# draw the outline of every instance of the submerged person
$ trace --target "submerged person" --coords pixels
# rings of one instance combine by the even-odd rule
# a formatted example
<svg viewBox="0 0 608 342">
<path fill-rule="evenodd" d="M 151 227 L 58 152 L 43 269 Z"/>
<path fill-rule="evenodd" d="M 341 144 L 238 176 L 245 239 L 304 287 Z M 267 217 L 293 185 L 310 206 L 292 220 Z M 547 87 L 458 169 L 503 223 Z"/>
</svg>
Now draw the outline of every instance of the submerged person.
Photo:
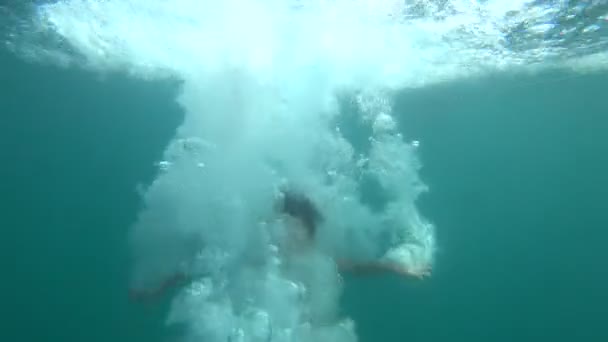
<svg viewBox="0 0 608 342">
<path fill-rule="evenodd" d="M 277 210 L 289 228 L 285 237 L 280 245 L 281 252 L 288 261 L 316 249 L 315 242 L 318 227 L 323 222 L 324 217 L 310 198 L 299 192 L 291 190 L 280 191 Z M 411 269 L 402 264 L 386 260 L 378 260 L 362 262 L 345 259 L 335 259 L 334 261 L 340 271 L 356 274 L 373 274 L 390 273 L 422 279 L 430 275 L 430 268 Z M 183 273 L 177 273 L 162 282 L 157 288 L 150 290 L 131 290 L 132 299 L 143 300 L 158 297 L 168 290 L 187 282 L 190 277 Z"/>
<path fill-rule="evenodd" d="M 290 245 L 296 244 L 296 249 L 314 248 L 314 243 L 316 236 L 318 225 L 322 223 L 323 217 L 317 208 L 309 198 L 300 193 L 288 190 L 283 192 L 281 204 L 279 208 L 281 213 L 287 215 L 292 222 L 289 226 L 292 227 L 289 238 Z M 359 274 L 370 273 L 378 273 L 389 272 L 419 278 L 423 278 L 430 275 L 430 270 L 426 269 L 418 270 L 410 269 L 403 265 L 392 261 L 384 260 L 378 260 L 362 262 L 345 259 L 336 259 L 335 262 L 340 270 Z"/>
</svg>

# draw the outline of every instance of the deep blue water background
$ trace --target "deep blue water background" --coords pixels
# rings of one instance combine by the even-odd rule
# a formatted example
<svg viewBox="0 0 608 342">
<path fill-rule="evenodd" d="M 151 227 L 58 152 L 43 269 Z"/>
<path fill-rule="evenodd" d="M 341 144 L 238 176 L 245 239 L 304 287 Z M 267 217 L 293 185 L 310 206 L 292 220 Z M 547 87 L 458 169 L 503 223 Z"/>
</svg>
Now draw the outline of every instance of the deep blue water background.
<svg viewBox="0 0 608 342">
<path fill-rule="evenodd" d="M 355 318 L 362 341 L 608 341 L 606 325 L 608 314 L 607 280 L 608 197 L 608 76 L 549 73 L 533 76 L 497 75 L 480 80 L 455 83 L 404 92 L 395 103 L 406 136 L 421 141 L 422 177 L 432 190 L 420 200 L 421 211 L 436 224 L 440 250 L 432 279 L 422 282 L 407 282 L 390 276 L 366 279 L 348 278 L 344 299 L 344 311 Z M 173 100 L 177 85 L 144 83 L 118 75 L 98 76 L 79 71 L 29 64 L 0 49 L 0 145 L 2 160 L 0 171 L 0 259 L 2 263 L 0 341 L 164 341 L 170 334 L 162 324 L 169 304 L 165 301 L 152 305 L 135 305 L 126 298 L 130 271 L 127 232 L 142 204 L 135 186 L 152 180 L 156 171 L 154 166 L 183 116 Z"/>
</svg>

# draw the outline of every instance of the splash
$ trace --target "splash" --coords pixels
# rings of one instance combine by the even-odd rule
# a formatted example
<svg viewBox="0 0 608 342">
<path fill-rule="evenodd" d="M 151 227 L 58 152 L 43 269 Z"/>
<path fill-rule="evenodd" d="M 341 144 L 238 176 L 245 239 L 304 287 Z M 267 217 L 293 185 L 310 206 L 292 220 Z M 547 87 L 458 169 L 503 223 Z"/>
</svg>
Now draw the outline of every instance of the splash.
<svg viewBox="0 0 608 342">
<path fill-rule="evenodd" d="M 341 282 L 331 255 L 364 259 L 385 257 L 413 269 L 432 264 L 435 247 L 434 228 L 419 213 L 414 202 L 427 189 L 418 177 L 417 142 L 409 142 L 400 134 L 391 101 L 394 91 L 496 72 L 534 71 L 549 68 L 569 68 L 586 71 L 607 69 L 606 9 L 592 1 L 573 7 L 566 1 L 489 1 L 303 0 L 299 1 L 259 0 L 174 0 L 66 0 L 36 5 L 34 19 L 22 23 L 24 30 L 7 40 L 10 48 L 27 58 L 102 72 L 121 72 L 149 80 L 172 78 L 182 82 L 179 101 L 186 115 L 177 134 L 167 147 L 158 178 L 143 192 L 146 205 L 132 231 L 137 259 L 136 282 L 146 285 L 180 271 L 190 274 L 195 280 L 175 297 L 168 321 L 188 324 L 188 338 L 214 341 L 356 341 L 354 322 L 339 315 L 338 304 Z M 322 207 L 326 220 L 319 232 L 320 251 L 293 262 L 289 272 L 275 242 L 276 233 L 285 227 L 274 211 L 275 193 L 286 182 L 296 186 Z M 357 119 L 370 130 L 367 145 L 357 146 L 342 133 L 347 107 L 355 109 Z M 373 182 L 387 199 L 380 209 L 368 207 L 362 188 L 365 182 Z"/>
</svg>

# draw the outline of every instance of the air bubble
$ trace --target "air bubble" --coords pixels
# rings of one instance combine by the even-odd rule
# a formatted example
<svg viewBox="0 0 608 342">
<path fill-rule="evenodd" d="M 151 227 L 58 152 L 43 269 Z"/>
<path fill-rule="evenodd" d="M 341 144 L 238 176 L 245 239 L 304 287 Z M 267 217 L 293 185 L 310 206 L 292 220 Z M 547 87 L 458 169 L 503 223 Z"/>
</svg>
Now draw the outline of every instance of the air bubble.
<svg viewBox="0 0 608 342">
<path fill-rule="evenodd" d="M 171 162 L 167 161 L 161 161 L 157 163 L 157 165 L 161 171 L 168 171 L 172 164 Z"/>
</svg>

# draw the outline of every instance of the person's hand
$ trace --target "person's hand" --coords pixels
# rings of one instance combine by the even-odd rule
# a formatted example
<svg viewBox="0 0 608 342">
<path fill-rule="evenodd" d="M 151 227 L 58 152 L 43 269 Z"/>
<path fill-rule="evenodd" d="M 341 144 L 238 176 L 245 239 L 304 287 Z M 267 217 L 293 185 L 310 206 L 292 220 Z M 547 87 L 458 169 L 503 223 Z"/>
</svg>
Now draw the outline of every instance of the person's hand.
<svg viewBox="0 0 608 342">
<path fill-rule="evenodd" d="M 427 266 L 416 268 L 408 267 L 404 265 L 398 264 L 393 264 L 391 268 L 396 273 L 403 276 L 408 276 L 420 279 L 423 279 L 431 276 L 431 267 Z"/>
<path fill-rule="evenodd" d="M 153 300 L 159 297 L 167 291 L 187 281 L 188 281 L 188 276 L 183 273 L 177 273 L 164 280 L 158 287 L 150 289 L 143 288 L 139 289 L 130 289 L 129 294 L 131 299 L 138 302 L 144 302 Z"/>
</svg>

